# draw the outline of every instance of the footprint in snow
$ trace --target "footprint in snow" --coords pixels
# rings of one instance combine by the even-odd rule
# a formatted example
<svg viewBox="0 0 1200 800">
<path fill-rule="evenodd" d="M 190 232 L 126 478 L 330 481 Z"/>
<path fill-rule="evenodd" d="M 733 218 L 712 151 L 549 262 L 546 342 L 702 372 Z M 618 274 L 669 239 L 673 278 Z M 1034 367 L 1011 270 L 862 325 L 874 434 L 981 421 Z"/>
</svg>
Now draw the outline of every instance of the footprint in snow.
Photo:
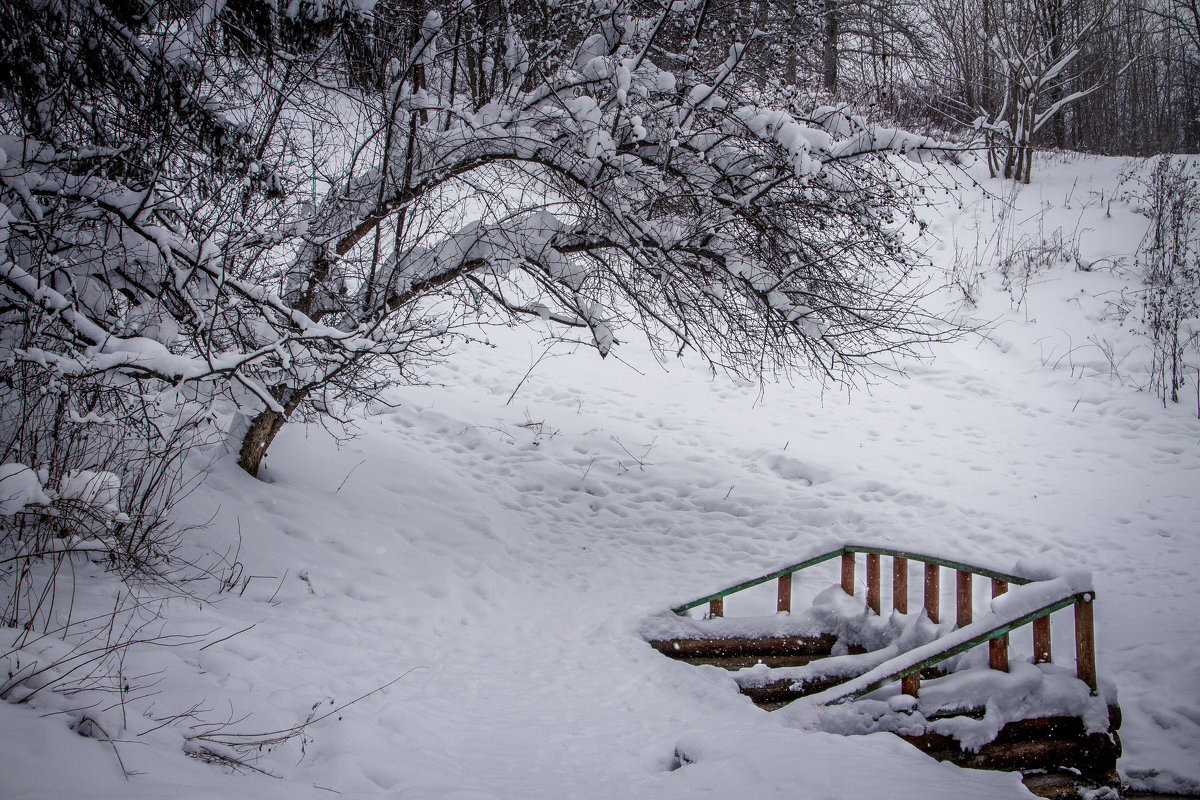
<svg viewBox="0 0 1200 800">
<path fill-rule="evenodd" d="M 828 470 L 788 456 L 775 454 L 762 459 L 762 464 L 783 479 L 803 483 L 808 486 L 826 483 L 832 480 L 832 475 Z"/>
</svg>

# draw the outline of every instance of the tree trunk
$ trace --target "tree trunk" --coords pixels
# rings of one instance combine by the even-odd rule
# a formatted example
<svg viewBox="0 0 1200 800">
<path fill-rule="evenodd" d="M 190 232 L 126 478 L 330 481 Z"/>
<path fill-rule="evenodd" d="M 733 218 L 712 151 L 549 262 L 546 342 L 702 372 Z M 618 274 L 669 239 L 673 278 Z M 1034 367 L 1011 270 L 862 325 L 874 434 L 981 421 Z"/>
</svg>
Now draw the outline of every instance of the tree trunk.
<svg viewBox="0 0 1200 800">
<path fill-rule="evenodd" d="M 825 0 L 823 40 L 823 89 L 831 95 L 836 93 L 838 84 L 839 50 L 838 0 Z"/>
<path fill-rule="evenodd" d="M 257 477 L 268 448 L 285 423 L 311 390 L 307 388 L 294 390 L 281 386 L 271 388 L 271 394 L 283 404 L 283 413 L 268 409 L 257 415 L 252 421 L 244 437 L 240 451 L 238 464 L 253 477 Z"/>
</svg>

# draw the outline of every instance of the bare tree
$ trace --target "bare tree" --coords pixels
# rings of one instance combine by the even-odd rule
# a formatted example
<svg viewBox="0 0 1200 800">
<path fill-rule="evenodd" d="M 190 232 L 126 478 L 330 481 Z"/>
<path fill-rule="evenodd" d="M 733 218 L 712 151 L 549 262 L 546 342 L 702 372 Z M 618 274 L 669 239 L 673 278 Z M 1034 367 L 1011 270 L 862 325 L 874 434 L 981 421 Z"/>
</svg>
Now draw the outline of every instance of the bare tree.
<svg viewBox="0 0 1200 800">
<path fill-rule="evenodd" d="M 749 104 L 737 82 L 747 44 L 733 42 L 724 61 L 707 74 L 695 50 L 706 21 L 704 5 L 689 16 L 691 51 L 660 48 L 658 37 L 674 14 L 669 6 L 638 23 L 616 4 L 592 19 L 573 51 L 560 54 L 521 33 L 528 29 L 511 9 L 500 54 L 467 84 L 488 89 L 459 92 L 461 74 L 472 74 L 458 41 L 487 41 L 473 6 L 426 13 L 407 62 L 400 65 L 361 156 L 335 183 L 320 205 L 288 276 L 285 296 L 292 307 L 339 329 L 370 329 L 398 317 L 411 321 L 438 305 L 437 325 L 451 319 L 532 318 L 577 331 L 604 356 L 624 328 L 637 328 L 661 351 L 697 350 L 719 368 L 749 374 L 805 368 L 833 377 L 853 377 L 930 335 L 912 298 L 900 285 L 905 256 L 890 228 L 902 201 L 882 162 L 870 158 L 883 150 L 901 150 L 917 158 L 930 142 L 891 131 L 880 135 L 861 122 L 829 111 L 805 121 Z M 328 379 L 326 374 L 278 382 L 271 391 L 284 408 L 269 408 L 255 419 L 241 451 L 243 466 L 253 473 L 281 423 Z"/>
<path fill-rule="evenodd" d="M 291 418 L 328 418 L 392 383 L 419 380 L 421 365 L 442 354 L 466 325 L 529 320 L 608 353 L 632 330 L 664 354 L 693 349 L 716 368 L 750 376 L 793 371 L 852 381 L 939 335 L 907 289 L 908 256 L 895 230 L 906 218 L 904 189 L 890 160 L 900 154 L 919 161 L 937 150 L 933 143 L 826 109 L 802 118 L 763 105 L 754 81 L 741 82 L 748 59 L 767 45 L 753 28 L 715 59 L 710 5 L 665 5 L 480 3 L 380 4 L 372 17 L 348 5 L 113 3 L 7 3 L 0 73 L 23 76 L 0 87 L 0 115 L 8 132 L 0 165 L 0 286 L 5 356 L 32 380 L 63 387 L 63 409 L 84 419 L 93 405 L 77 390 L 89 381 L 120 400 L 115 432 L 149 408 L 188 407 L 188 417 L 240 437 L 240 464 L 253 474 L 281 426 Z"/>
<path fill-rule="evenodd" d="M 1098 25 L 1097 20 L 1088 23 L 1065 45 L 1055 32 L 1043 39 L 1038 24 L 1023 25 L 1016 21 L 1002 28 L 991 44 L 1004 80 L 1001 106 L 997 109 L 979 109 L 984 112 L 975 125 L 990 134 L 989 161 L 993 174 L 1002 171 L 1005 178 L 1030 183 L 1035 137 L 1046 124 L 1056 118 L 1064 107 L 1085 97 L 1096 90 L 1099 84 L 1068 91 L 1066 87 L 1072 79 L 1066 71 L 1080 54 L 1082 44 Z"/>
<path fill-rule="evenodd" d="M 1062 145 L 1066 139 L 1063 111 L 1097 91 L 1105 78 L 1085 71 L 1094 59 L 1088 49 L 1106 22 L 1103 10 L 1061 0 L 1041 3 L 1024 0 L 950 0 L 935 9 L 930 22 L 937 26 L 939 57 L 932 67 L 943 74 L 947 71 L 956 77 L 954 92 L 942 94 L 949 116 L 983 134 L 991 174 L 1029 182 L 1035 145 L 1046 137 L 1040 133 L 1050 124 L 1050 143 Z"/>
</svg>

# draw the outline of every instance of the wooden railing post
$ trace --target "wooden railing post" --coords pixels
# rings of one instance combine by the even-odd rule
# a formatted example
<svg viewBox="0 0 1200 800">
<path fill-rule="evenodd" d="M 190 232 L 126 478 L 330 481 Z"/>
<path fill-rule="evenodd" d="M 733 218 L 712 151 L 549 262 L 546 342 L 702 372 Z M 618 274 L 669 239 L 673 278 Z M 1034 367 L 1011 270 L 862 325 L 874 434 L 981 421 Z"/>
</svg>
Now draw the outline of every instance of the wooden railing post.
<svg viewBox="0 0 1200 800">
<path fill-rule="evenodd" d="M 994 670 L 1005 672 L 1009 672 L 1008 649 L 1008 634 L 989 640 L 989 667 Z"/>
<path fill-rule="evenodd" d="M 842 554 L 841 565 L 841 584 L 844 591 L 853 597 L 855 585 L 854 575 L 855 569 L 855 554 L 852 552 L 846 552 Z"/>
<path fill-rule="evenodd" d="M 893 557 L 893 607 L 895 611 L 905 614 L 908 612 L 908 558 Z"/>
<path fill-rule="evenodd" d="M 920 678 L 920 673 L 915 673 L 911 675 L 905 676 L 901 679 L 901 690 L 903 694 L 916 698 L 919 694 Z"/>
<path fill-rule="evenodd" d="M 709 617 L 714 618 L 723 617 L 723 612 L 724 598 L 719 597 L 710 601 L 709 608 Z"/>
<path fill-rule="evenodd" d="M 935 564 L 925 563 L 924 568 L 924 607 L 930 620 L 937 624 L 940 620 L 939 609 L 940 587 L 940 567 Z"/>
<path fill-rule="evenodd" d="M 778 588 L 777 611 L 782 612 L 790 612 L 791 608 L 792 582 L 793 573 L 788 573 L 779 577 L 778 582 Z"/>
<path fill-rule="evenodd" d="M 1046 616 L 1033 621 L 1034 664 L 1052 662 L 1051 627 L 1050 616 Z"/>
<path fill-rule="evenodd" d="M 880 558 L 879 554 L 867 553 L 866 558 L 867 592 L 867 605 L 874 613 L 879 614 L 881 607 L 881 589 Z"/>
<path fill-rule="evenodd" d="M 956 594 L 956 625 L 961 628 L 971 624 L 973 618 L 972 595 L 972 573 L 957 569 Z"/>
<path fill-rule="evenodd" d="M 1077 677 L 1086 683 L 1094 693 L 1097 689 L 1098 684 L 1095 657 L 1094 626 L 1093 617 L 1093 604 L 1094 596 L 1089 593 L 1075 603 L 1075 622 Z"/>
<path fill-rule="evenodd" d="M 1009 672 L 1008 647 L 1008 633 L 989 641 L 989 666 L 993 669 L 1005 672 Z M 1000 596 L 1008 591 L 1008 583 L 994 578 L 991 580 L 992 598 Z"/>
</svg>

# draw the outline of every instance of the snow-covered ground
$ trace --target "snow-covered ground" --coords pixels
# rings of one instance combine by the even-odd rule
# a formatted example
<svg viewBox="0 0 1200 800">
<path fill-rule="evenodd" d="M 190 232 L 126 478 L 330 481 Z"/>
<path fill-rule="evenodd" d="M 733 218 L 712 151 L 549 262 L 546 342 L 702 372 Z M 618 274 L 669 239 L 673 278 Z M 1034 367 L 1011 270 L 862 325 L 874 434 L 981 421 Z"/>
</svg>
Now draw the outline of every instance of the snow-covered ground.
<svg viewBox="0 0 1200 800">
<path fill-rule="evenodd" d="M 637 629 L 650 614 L 843 542 L 884 543 L 1006 570 L 1024 564 L 1094 572 L 1099 675 L 1116 684 L 1124 713 L 1122 774 L 1134 787 L 1200 792 L 1200 532 L 1200 427 L 1193 398 L 1169 409 L 1142 391 L 1145 343 L 1107 313 L 1127 279 L 1108 267 L 1136 249 L 1146 222 L 1113 193 L 1120 160 L 1060 158 L 1043 163 L 1007 213 L 975 191 L 920 215 L 931 224 L 924 245 L 939 266 L 959 262 L 957 285 L 930 300 L 945 314 L 970 295 L 961 312 L 988 324 L 987 337 L 967 336 L 894 379 L 853 393 L 812 385 L 740 385 L 683 362 L 661 368 L 632 342 L 606 360 L 561 345 L 524 377 L 544 349 L 531 331 L 493 331 L 437 369 L 433 385 L 394 392 L 395 406 L 357 420 L 358 438 L 338 443 L 322 429 L 289 426 L 272 448 L 260 483 L 220 458 L 182 509 L 187 520 L 212 522 L 186 541 L 189 554 L 229 553 L 232 589 L 204 601 L 175 598 L 161 611 L 165 633 L 204 635 L 175 647 L 135 647 L 127 658 L 128 701 L 44 693 L 26 706 L 0 704 L 0 796 L 7 798 L 564 798 L 782 797 L 795 798 L 996 798 L 1029 796 L 1014 775 L 966 771 L 933 761 L 887 733 L 850 738 L 792 728 L 739 695 L 729 673 L 666 660 L 640 640 Z M 318 721 L 252 762 L 261 771 L 238 774 L 185 756 L 185 737 L 227 721 L 220 734 L 266 734 L 311 719 Z M 1071 256 L 1025 278 L 992 271 L 996 259 L 1054 238 L 1058 229 Z M 82 570 L 75 602 L 82 609 L 110 607 L 118 587 L 110 576 Z M 86 713 L 116 745 L 78 736 L 68 726 Z M 812 570 L 811 592 L 837 580 L 833 562 Z M 677 746 L 694 762 L 679 766 Z"/>
</svg>

